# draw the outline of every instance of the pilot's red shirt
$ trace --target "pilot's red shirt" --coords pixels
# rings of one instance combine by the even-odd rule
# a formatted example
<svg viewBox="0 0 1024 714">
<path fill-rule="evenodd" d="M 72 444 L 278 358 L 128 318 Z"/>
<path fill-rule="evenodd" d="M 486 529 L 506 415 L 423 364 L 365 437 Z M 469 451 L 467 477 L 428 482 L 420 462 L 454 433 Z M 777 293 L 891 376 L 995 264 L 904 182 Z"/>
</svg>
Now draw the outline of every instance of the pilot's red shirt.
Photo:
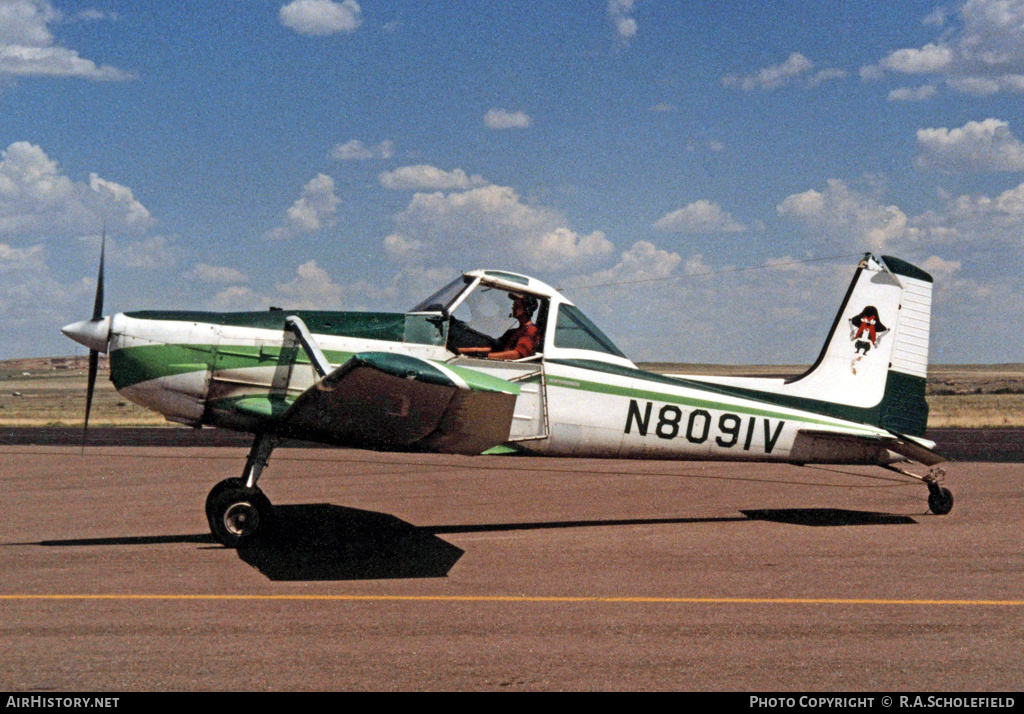
<svg viewBox="0 0 1024 714">
<path fill-rule="evenodd" d="M 497 351 L 503 351 L 512 350 L 518 353 L 519 358 L 529 357 L 535 353 L 539 345 L 540 337 L 538 327 L 531 322 L 527 322 L 519 327 L 504 333 L 498 342 Z"/>
</svg>

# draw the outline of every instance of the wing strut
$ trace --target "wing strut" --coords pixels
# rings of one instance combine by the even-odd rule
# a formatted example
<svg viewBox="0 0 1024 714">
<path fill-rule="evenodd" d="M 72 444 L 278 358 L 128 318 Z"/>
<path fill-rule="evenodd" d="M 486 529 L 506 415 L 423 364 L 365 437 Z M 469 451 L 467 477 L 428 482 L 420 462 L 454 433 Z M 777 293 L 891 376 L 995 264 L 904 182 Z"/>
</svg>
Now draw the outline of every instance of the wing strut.
<svg viewBox="0 0 1024 714">
<path fill-rule="evenodd" d="M 324 378 L 333 369 L 316 342 L 303 320 L 294 314 L 285 318 L 285 327 L 294 334 L 302 345 L 320 379 Z"/>
</svg>

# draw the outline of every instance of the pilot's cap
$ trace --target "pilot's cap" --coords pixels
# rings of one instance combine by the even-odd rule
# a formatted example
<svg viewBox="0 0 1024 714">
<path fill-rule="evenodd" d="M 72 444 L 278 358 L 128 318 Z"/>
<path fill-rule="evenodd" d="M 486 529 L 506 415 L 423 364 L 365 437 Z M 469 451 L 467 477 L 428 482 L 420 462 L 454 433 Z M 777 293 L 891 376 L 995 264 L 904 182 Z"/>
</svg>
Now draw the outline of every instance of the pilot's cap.
<svg viewBox="0 0 1024 714">
<path fill-rule="evenodd" d="M 513 293 L 509 293 L 508 296 L 513 302 L 520 302 L 528 316 L 532 317 L 539 305 L 539 301 L 533 295 L 518 295 Z"/>
</svg>

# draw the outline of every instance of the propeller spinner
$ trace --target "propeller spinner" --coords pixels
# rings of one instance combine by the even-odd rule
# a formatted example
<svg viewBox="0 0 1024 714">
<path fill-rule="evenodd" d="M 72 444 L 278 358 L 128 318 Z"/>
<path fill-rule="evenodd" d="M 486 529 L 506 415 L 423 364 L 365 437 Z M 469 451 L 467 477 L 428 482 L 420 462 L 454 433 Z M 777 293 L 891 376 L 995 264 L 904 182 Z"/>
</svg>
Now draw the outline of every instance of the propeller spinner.
<svg viewBox="0 0 1024 714">
<path fill-rule="evenodd" d="M 101 252 L 92 320 L 75 322 L 60 329 L 64 335 L 89 348 L 88 378 L 85 417 L 83 433 L 83 447 L 85 444 L 98 367 L 99 352 L 106 353 L 110 335 L 111 318 L 102 316 L 104 295 L 105 230 L 101 242 Z"/>
</svg>

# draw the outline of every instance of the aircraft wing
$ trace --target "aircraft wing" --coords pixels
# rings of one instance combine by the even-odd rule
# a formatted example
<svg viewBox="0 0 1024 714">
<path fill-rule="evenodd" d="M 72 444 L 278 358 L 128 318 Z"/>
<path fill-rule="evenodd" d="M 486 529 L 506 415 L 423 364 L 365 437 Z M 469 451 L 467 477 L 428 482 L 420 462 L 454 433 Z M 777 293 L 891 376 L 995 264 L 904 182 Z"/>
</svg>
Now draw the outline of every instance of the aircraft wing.
<svg viewBox="0 0 1024 714">
<path fill-rule="evenodd" d="M 870 460 L 882 464 L 908 459 L 930 467 L 947 460 L 933 451 L 934 443 L 923 439 L 894 434 L 864 435 L 823 430 L 801 429 L 798 433 L 790 454 L 791 459 L 798 462 L 837 463 L 863 463 Z"/>
<path fill-rule="evenodd" d="M 477 454 L 508 440 L 515 402 L 520 390 L 518 385 L 477 371 L 400 354 L 370 352 L 357 354 L 297 397 L 275 421 L 275 431 L 284 436 L 354 447 L 384 450 L 418 450 L 450 453 Z"/>
</svg>

